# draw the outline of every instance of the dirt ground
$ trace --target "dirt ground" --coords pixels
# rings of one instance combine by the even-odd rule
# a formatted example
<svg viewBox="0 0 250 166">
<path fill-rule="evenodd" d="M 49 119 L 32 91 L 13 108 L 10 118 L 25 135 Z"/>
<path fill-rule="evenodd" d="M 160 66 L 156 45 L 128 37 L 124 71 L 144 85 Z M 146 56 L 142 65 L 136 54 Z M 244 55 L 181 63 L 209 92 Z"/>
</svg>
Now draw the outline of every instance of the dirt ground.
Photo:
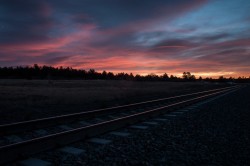
<svg viewBox="0 0 250 166">
<path fill-rule="evenodd" d="M 89 80 L 59 81 L 53 81 L 52 84 L 44 80 L 0 80 L 0 124 L 18 121 L 20 121 L 57 115 L 83 111 L 120 105 L 170 96 L 203 90 L 227 86 L 224 84 L 219 84 L 199 82 L 190 83 L 176 82 L 147 82 L 125 81 Z"/>
</svg>

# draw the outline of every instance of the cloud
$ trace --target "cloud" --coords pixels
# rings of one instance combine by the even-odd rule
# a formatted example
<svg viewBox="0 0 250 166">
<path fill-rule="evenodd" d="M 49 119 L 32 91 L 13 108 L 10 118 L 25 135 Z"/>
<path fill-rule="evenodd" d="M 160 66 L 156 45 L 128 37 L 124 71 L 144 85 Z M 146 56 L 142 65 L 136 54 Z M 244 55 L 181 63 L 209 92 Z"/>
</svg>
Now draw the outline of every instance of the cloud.
<svg viewBox="0 0 250 166">
<path fill-rule="evenodd" d="M 29 0 L 25 1 L 17 0 L 8 1 L 6 0 L 1 1 L 1 6 L 3 10 L 0 11 L 1 16 L 0 17 L 1 26 L 0 31 L 1 36 L 0 40 L 0 44 L 10 44 L 31 42 L 44 42 L 50 39 L 46 35 L 49 31 L 52 24 L 52 19 L 51 21 L 50 15 L 49 8 L 47 4 L 40 1 L 35 1 Z"/>
<path fill-rule="evenodd" d="M 160 0 L 156 1 L 148 0 L 143 1 L 139 0 L 106 0 L 105 2 L 98 0 L 76 0 L 72 1 L 64 0 L 46 0 L 42 1 L 26 0 L 2 0 L 0 10 L 0 66 L 31 65 L 35 63 L 58 66 L 68 66 L 87 69 L 92 68 L 99 70 L 108 70 L 120 72 L 151 73 L 151 72 L 160 73 L 168 72 L 173 73 L 188 71 L 199 73 L 204 72 L 223 73 L 246 73 L 249 69 L 249 33 L 250 27 L 246 22 L 245 16 L 236 23 L 231 26 L 224 27 L 215 20 L 212 21 L 213 28 L 205 24 L 208 20 L 202 20 L 203 16 L 211 15 L 211 18 L 216 18 L 215 14 L 208 12 L 213 2 L 204 0 L 189 0 L 191 1 L 179 0 L 174 1 L 168 0 Z M 242 17 L 237 12 L 237 19 Z M 202 13 L 203 7 L 206 14 Z"/>
<path fill-rule="evenodd" d="M 176 49 L 174 48 L 179 49 L 186 49 L 194 47 L 198 46 L 196 45 L 198 44 L 189 41 L 187 40 L 173 39 L 171 40 L 165 40 L 160 42 L 153 46 L 153 49 L 156 50 L 161 50 L 162 52 L 162 49 L 171 49 L 173 48 Z"/>
</svg>

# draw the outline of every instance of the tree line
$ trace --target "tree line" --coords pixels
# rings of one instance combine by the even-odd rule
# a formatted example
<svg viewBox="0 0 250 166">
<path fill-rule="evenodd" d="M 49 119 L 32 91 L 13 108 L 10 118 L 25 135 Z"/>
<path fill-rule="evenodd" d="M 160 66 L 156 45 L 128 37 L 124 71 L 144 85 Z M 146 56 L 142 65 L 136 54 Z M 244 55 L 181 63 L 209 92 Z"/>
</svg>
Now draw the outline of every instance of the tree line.
<svg viewBox="0 0 250 166">
<path fill-rule="evenodd" d="M 236 79 L 231 77 L 230 78 L 226 78 L 222 76 L 217 79 L 207 78 L 203 78 L 201 77 L 197 78 L 189 72 L 183 72 L 182 77 L 179 77 L 171 75 L 169 76 L 166 72 L 162 75 L 157 75 L 153 73 L 143 76 L 139 74 L 135 75 L 131 73 L 126 73 L 122 72 L 115 74 L 112 72 L 102 71 L 104 72 L 98 72 L 93 69 L 86 70 L 78 69 L 74 69 L 70 67 L 64 67 L 40 66 L 35 64 L 32 66 L 28 66 L 22 67 L 24 66 L 10 67 L 0 67 L 0 79 L 43 79 L 53 80 L 60 79 L 75 79 L 84 80 L 82 79 L 91 80 L 99 79 L 102 80 L 124 80 L 147 81 L 197 81 L 220 82 L 250 82 L 250 77 L 248 78 L 244 77 L 240 77 Z"/>
</svg>

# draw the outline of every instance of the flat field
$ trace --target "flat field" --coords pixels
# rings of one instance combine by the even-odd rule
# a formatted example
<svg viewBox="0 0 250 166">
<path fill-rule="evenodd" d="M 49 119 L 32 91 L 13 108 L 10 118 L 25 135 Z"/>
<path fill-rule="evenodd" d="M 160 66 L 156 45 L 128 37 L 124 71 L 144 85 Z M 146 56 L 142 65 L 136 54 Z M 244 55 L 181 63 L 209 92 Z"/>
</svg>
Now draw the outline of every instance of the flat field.
<svg viewBox="0 0 250 166">
<path fill-rule="evenodd" d="M 125 81 L 90 80 L 59 81 L 55 81 L 51 84 L 44 80 L 0 80 L 0 124 L 6 123 L 26 120 L 76 112 L 92 110 L 94 109 L 120 105 L 165 97 L 211 89 L 219 87 L 225 87 L 225 84 L 217 84 L 198 82 L 147 82 Z"/>
</svg>

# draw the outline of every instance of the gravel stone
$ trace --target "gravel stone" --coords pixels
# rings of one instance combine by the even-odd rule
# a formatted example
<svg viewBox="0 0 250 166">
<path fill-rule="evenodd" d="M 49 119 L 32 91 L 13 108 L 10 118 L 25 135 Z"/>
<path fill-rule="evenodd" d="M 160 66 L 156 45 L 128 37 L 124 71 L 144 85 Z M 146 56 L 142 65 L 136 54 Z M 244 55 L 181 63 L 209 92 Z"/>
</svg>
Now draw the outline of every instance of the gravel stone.
<svg viewBox="0 0 250 166">
<path fill-rule="evenodd" d="M 177 114 L 177 118 L 173 118 L 165 122 L 162 122 L 157 125 L 149 127 L 147 130 L 138 130 L 128 129 L 132 135 L 128 138 L 114 138 L 112 142 L 109 146 L 105 146 L 100 149 L 88 149 L 88 153 L 86 153 L 78 160 L 83 165 L 168 165 L 241 165 L 250 165 L 250 140 L 250 100 L 249 96 L 250 92 L 250 87 L 245 88 L 211 101 L 205 104 L 195 107 L 191 110 L 186 112 L 180 116 Z"/>
<path fill-rule="evenodd" d="M 147 129 L 141 130 L 136 130 L 129 126 L 114 132 L 120 131 L 130 133 L 129 137 L 118 137 L 109 133 L 98 136 L 98 139 L 110 140 L 109 144 L 96 144 L 92 143 L 87 140 L 75 143 L 71 146 L 86 150 L 85 153 L 76 156 L 72 155 L 65 155 L 65 153 L 59 151 L 55 151 L 44 152 L 36 156 L 40 159 L 47 161 L 56 165 L 86 165 L 90 166 L 103 165 L 159 165 L 166 166 L 176 165 L 180 166 L 211 165 L 250 165 L 250 110 L 250 87 L 246 87 L 239 90 L 220 97 L 216 97 L 216 100 L 208 100 L 211 102 L 203 102 L 195 104 L 195 107 L 190 107 L 179 109 L 184 110 L 183 114 L 175 114 L 175 117 L 166 117 L 167 114 L 157 117 L 159 119 L 167 118 L 163 121 L 156 121 L 160 124 L 147 126 Z M 152 122 L 156 118 L 147 120 Z"/>
</svg>

